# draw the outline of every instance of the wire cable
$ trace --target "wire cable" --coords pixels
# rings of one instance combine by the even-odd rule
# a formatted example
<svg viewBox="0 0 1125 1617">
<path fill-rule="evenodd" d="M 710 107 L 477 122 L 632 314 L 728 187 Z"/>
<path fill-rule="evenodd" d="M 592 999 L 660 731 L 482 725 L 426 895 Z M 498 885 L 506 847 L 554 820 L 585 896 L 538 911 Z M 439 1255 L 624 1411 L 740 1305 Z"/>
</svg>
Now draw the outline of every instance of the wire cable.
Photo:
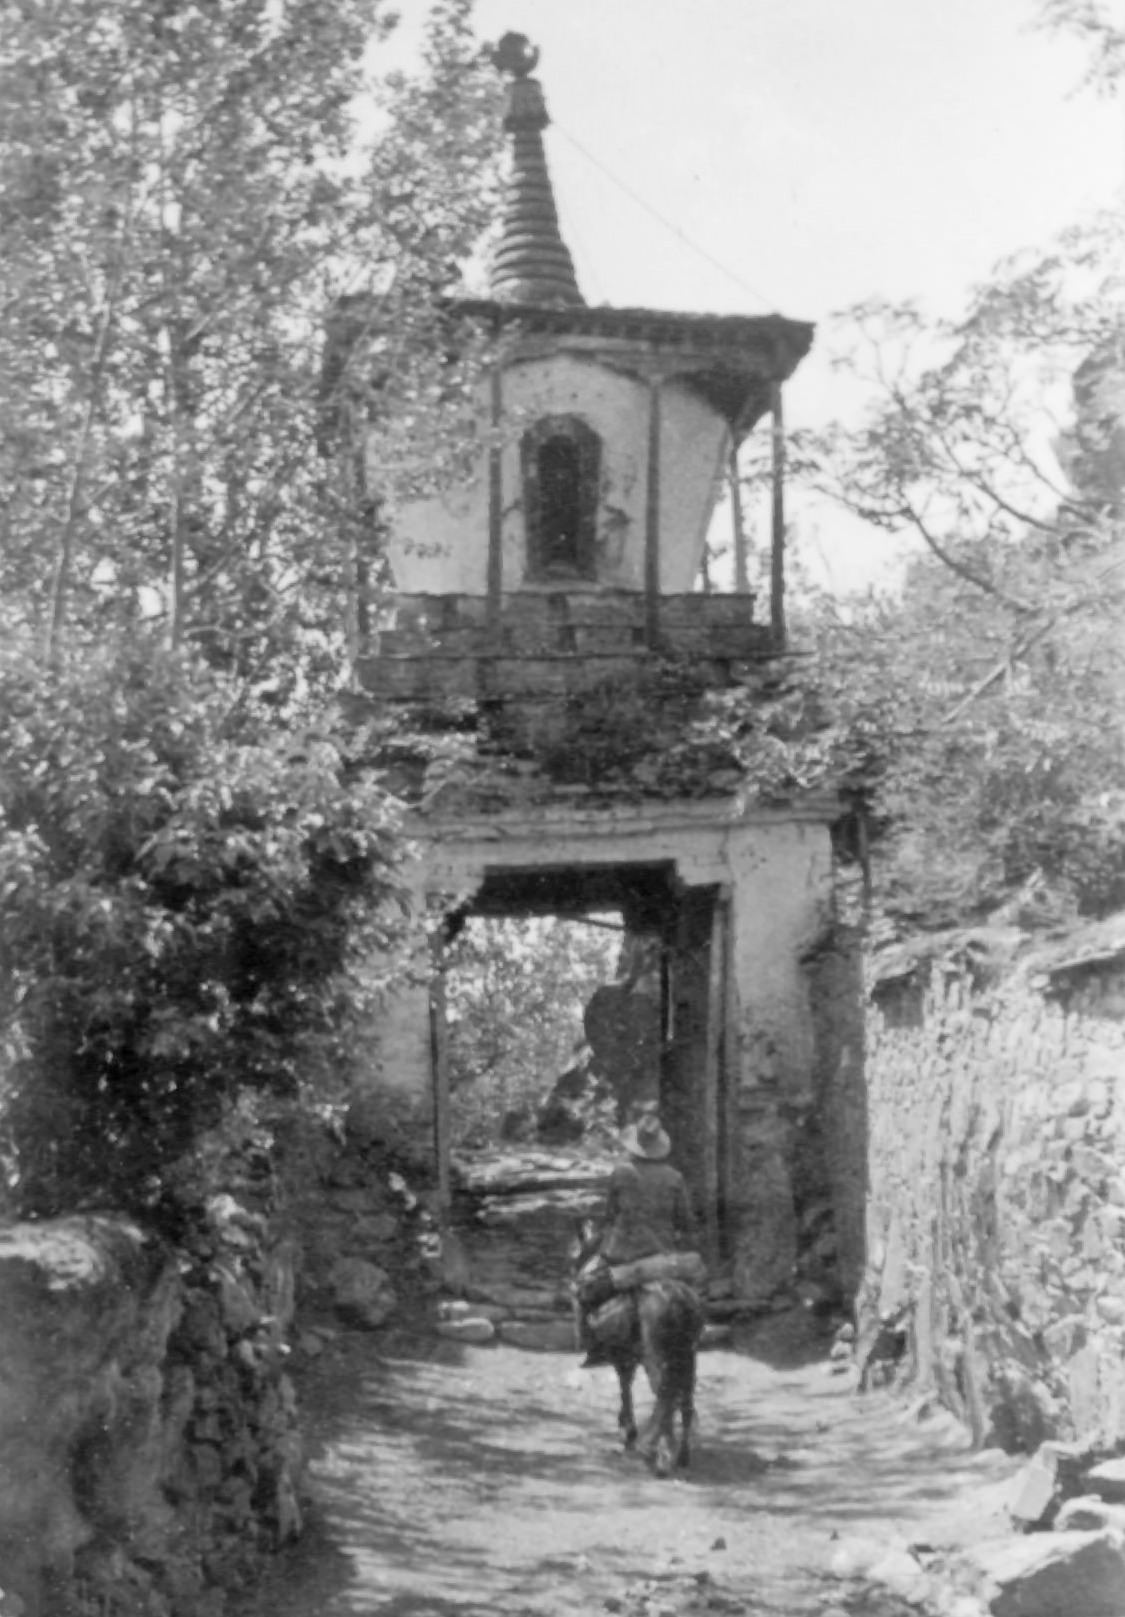
<svg viewBox="0 0 1125 1617">
<path fill-rule="evenodd" d="M 578 228 L 574 218 L 563 197 L 556 194 L 556 203 L 563 240 L 571 247 L 579 272 L 579 284 L 584 285 L 592 301 L 601 301 L 603 297 L 602 283 L 594 261 Z"/>
<path fill-rule="evenodd" d="M 720 261 L 686 234 L 682 229 L 669 220 L 609 169 L 556 119 L 552 119 L 553 127 L 589 162 L 630 199 L 702 258 L 767 307 L 776 308 L 776 304 L 761 291 Z"/>
</svg>

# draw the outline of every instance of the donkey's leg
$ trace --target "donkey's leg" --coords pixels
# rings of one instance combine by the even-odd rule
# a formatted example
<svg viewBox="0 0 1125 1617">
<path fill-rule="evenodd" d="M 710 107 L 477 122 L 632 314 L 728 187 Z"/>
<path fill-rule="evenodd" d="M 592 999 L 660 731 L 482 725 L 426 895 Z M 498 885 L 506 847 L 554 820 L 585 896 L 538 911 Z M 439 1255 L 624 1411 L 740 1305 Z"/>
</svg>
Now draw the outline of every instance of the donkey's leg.
<svg viewBox="0 0 1125 1617">
<path fill-rule="evenodd" d="M 645 1370 L 653 1395 L 653 1405 L 638 1446 L 638 1452 L 648 1463 L 653 1464 L 660 1474 L 665 1474 L 668 1467 L 661 1468 L 661 1454 L 666 1453 L 670 1458 L 671 1446 L 671 1422 L 674 1409 L 674 1397 L 667 1366 L 659 1352 L 653 1351 L 651 1343 L 646 1343 Z"/>
<path fill-rule="evenodd" d="M 665 1373 L 654 1390 L 656 1395 L 651 1416 L 639 1450 L 659 1477 L 670 1475 L 676 1460 L 676 1451 L 674 1433 L 674 1421 L 677 1400 L 674 1379 Z"/>
<path fill-rule="evenodd" d="M 690 1465 L 692 1432 L 694 1421 L 694 1395 L 696 1375 L 696 1357 L 694 1349 L 688 1357 L 683 1369 L 683 1380 L 680 1396 L 681 1429 L 680 1440 L 676 1455 L 676 1466 L 684 1470 Z"/>
<path fill-rule="evenodd" d="M 632 1393 L 633 1382 L 636 1370 L 636 1363 L 618 1360 L 615 1364 L 619 1382 L 621 1399 L 618 1423 L 623 1435 L 624 1446 L 627 1451 L 635 1448 L 638 1435 Z"/>
</svg>

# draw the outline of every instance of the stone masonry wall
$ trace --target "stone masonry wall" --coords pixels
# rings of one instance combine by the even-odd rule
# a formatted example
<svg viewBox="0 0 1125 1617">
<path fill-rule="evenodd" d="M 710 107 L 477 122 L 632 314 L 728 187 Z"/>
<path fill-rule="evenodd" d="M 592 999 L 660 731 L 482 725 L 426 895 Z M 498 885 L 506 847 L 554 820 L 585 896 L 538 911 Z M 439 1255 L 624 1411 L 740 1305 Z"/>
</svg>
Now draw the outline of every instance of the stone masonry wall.
<svg viewBox="0 0 1125 1617">
<path fill-rule="evenodd" d="M 294 1250 L 261 1219 L 226 1194 L 212 1197 L 205 1220 L 174 1250 L 123 1218 L 86 1214 L 0 1230 L 0 1576 L 6 1617 L 220 1617 L 229 1595 L 252 1576 L 258 1554 L 296 1534 L 300 1524 L 295 1488 L 300 1452 L 293 1388 L 284 1370 L 285 1337 L 293 1307 Z"/>
<path fill-rule="evenodd" d="M 982 967 L 987 951 L 973 945 L 877 986 L 867 1029 L 868 1160 L 867 1269 L 858 1304 L 858 1358 L 869 1368 L 881 1357 L 899 1360 L 895 1375 L 922 1390 L 932 1388 L 971 1425 L 977 1441 L 1021 1450 L 1054 1436 L 1109 1448 L 1125 1444 L 1125 979 L 1120 956 L 1071 950 L 1073 959 L 1017 947 L 998 972 Z"/>
<path fill-rule="evenodd" d="M 840 1301 L 854 1297 L 863 1278 L 866 1234 L 868 1110 L 864 1058 L 866 1036 L 862 952 L 859 932 L 840 923 L 805 958 L 814 1051 L 813 1074 L 814 1105 L 805 1122 L 804 1172 L 796 1176 L 802 1204 L 799 1229 L 803 1238 L 799 1264 L 811 1279 L 824 1280 L 829 1269 Z M 826 1230 L 817 1230 L 818 1207 L 827 1209 Z"/>
</svg>

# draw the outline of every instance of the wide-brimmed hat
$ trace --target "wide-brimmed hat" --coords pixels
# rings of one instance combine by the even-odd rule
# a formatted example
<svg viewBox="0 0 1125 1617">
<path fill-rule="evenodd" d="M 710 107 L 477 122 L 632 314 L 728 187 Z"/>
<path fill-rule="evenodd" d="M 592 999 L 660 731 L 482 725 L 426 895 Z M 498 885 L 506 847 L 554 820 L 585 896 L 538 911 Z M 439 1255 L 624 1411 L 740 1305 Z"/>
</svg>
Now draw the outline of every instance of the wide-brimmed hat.
<svg viewBox="0 0 1125 1617">
<path fill-rule="evenodd" d="M 669 1137 L 662 1126 L 659 1117 L 653 1114 L 646 1114 L 622 1130 L 620 1138 L 624 1149 L 635 1157 L 652 1160 L 662 1160 L 670 1154 L 671 1144 Z"/>
</svg>

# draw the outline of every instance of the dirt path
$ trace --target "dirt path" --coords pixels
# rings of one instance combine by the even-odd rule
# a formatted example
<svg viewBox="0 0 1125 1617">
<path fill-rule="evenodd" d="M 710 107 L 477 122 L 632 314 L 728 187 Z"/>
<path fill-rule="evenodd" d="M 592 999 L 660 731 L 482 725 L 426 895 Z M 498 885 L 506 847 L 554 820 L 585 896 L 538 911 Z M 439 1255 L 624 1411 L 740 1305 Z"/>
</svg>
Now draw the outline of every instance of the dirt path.
<svg viewBox="0 0 1125 1617">
<path fill-rule="evenodd" d="M 697 1457 L 689 1479 L 661 1482 L 616 1447 L 613 1372 L 579 1372 L 569 1358 L 427 1341 L 374 1350 L 371 1338 L 347 1337 L 334 1347 L 307 1390 L 313 1415 L 310 1530 L 257 1595 L 246 1617 L 338 1617 L 382 1613 L 403 1617 L 473 1617 L 501 1613 L 563 1617 L 607 1611 L 646 1617 L 746 1611 L 757 1617 L 807 1617 L 831 1606 L 836 1595 L 823 1574 L 836 1534 L 955 1542 L 986 1533 L 1012 1465 L 969 1456 L 962 1438 L 941 1420 L 918 1424 L 881 1393 L 859 1398 L 818 1364 L 781 1371 L 732 1352 L 701 1356 Z"/>
</svg>

